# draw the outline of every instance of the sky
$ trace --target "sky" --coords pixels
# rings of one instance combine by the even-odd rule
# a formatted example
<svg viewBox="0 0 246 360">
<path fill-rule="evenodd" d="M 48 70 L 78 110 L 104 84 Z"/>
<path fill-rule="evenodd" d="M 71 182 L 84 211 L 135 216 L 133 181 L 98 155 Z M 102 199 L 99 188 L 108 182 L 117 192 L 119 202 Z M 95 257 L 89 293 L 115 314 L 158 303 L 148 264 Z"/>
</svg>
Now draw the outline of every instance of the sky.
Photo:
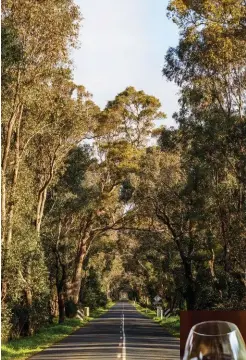
<svg viewBox="0 0 246 360">
<path fill-rule="evenodd" d="M 128 86 L 133 86 L 138 90 L 142 90 L 149 95 L 157 97 L 162 102 L 162 109 L 167 115 L 166 119 L 158 121 L 156 125 L 176 126 L 171 116 L 178 108 L 178 89 L 175 84 L 166 81 L 162 74 L 165 53 L 169 47 L 177 45 L 178 41 L 178 30 L 176 25 L 166 17 L 166 8 L 169 0 L 74 0 L 80 7 L 83 18 L 80 34 L 80 48 L 73 51 L 72 57 L 74 62 L 74 78 L 76 83 L 85 86 L 89 92 L 93 94 L 93 101 L 103 109 L 109 100 L 113 100 L 116 95 L 121 92 Z"/>
</svg>

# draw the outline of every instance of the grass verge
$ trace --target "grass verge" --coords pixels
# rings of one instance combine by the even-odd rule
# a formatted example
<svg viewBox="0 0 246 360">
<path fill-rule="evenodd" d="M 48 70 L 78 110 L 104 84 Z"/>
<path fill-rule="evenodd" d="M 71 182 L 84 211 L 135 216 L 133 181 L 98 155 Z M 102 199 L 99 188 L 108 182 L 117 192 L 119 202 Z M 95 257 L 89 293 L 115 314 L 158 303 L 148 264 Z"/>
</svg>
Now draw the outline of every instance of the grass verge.
<svg viewBox="0 0 246 360">
<path fill-rule="evenodd" d="M 70 319 L 66 319 L 63 324 L 56 324 L 48 325 L 42 328 L 34 335 L 29 337 L 25 337 L 18 339 L 7 342 L 9 343 L 2 344 L 1 351 L 1 358 L 4 360 L 14 359 L 19 360 L 24 360 L 48 347 L 57 342 L 61 340 L 75 331 L 86 324 L 91 320 L 104 314 L 107 310 L 115 304 L 111 302 L 104 308 L 101 307 L 91 311 L 90 317 L 82 321 L 76 318 Z"/>
<path fill-rule="evenodd" d="M 180 320 L 179 316 L 170 316 L 169 318 L 165 318 L 161 319 L 156 316 L 156 311 L 148 308 L 145 308 L 139 305 L 140 304 L 135 304 L 136 310 L 143 314 L 144 315 L 152 319 L 156 322 L 157 322 L 162 326 L 171 334 L 174 336 L 179 338 L 180 336 Z"/>
<path fill-rule="evenodd" d="M 99 317 L 108 311 L 115 303 L 113 302 L 108 302 L 108 304 L 104 307 L 100 307 L 96 309 L 91 311 L 90 316 L 89 318 L 88 316 L 88 319 L 89 321 L 94 319 L 95 318 Z"/>
</svg>

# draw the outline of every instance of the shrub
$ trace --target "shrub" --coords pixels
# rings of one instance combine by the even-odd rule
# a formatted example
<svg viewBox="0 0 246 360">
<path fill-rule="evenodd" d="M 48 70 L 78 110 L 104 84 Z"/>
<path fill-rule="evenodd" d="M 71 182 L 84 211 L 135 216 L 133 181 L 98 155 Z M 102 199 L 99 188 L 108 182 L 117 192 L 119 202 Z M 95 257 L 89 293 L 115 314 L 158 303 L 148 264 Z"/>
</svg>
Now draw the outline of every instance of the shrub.
<svg viewBox="0 0 246 360">
<path fill-rule="evenodd" d="M 66 301 L 65 304 L 65 311 L 66 317 L 71 318 L 75 317 L 77 313 L 78 308 L 76 304 L 70 299 L 71 300 Z"/>
</svg>

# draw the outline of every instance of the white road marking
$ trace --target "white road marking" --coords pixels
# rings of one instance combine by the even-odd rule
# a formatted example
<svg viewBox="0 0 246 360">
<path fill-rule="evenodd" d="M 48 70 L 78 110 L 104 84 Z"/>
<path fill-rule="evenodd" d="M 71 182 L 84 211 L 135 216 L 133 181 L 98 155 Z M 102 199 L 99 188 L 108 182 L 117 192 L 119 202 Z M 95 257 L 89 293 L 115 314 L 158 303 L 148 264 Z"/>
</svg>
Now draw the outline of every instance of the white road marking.
<svg viewBox="0 0 246 360">
<path fill-rule="evenodd" d="M 125 330 L 124 313 L 124 302 L 123 304 L 122 311 L 122 315 L 120 329 L 121 327 L 120 332 L 123 335 L 119 337 L 122 341 L 123 342 L 119 343 L 119 347 L 122 346 L 122 352 L 121 354 L 117 354 L 117 358 L 122 358 L 122 360 L 126 360 L 126 343 Z"/>
<path fill-rule="evenodd" d="M 122 352 L 122 359 L 125 360 L 126 360 L 126 343 L 125 330 L 125 326 L 124 311 L 124 301 L 123 303 L 123 308 L 122 323 L 122 329 L 123 337 Z"/>
</svg>

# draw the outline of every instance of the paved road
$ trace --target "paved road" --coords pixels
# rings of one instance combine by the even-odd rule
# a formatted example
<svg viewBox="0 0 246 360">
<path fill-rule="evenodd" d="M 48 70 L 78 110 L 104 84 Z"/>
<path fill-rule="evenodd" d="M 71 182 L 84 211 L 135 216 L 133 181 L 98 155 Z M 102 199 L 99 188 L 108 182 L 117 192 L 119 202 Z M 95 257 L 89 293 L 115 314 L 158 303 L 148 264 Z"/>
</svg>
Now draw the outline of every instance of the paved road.
<svg viewBox="0 0 246 360">
<path fill-rule="evenodd" d="M 119 359 L 124 360 L 179 360 L 179 340 L 172 337 L 160 326 L 144 316 L 138 313 L 132 305 L 126 302 L 119 302 L 114 306 L 105 314 L 99 318 L 94 320 L 60 342 L 32 357 L 32 360 L 76 359 L 91 360 L 115 360 Z"/>
</svg>

